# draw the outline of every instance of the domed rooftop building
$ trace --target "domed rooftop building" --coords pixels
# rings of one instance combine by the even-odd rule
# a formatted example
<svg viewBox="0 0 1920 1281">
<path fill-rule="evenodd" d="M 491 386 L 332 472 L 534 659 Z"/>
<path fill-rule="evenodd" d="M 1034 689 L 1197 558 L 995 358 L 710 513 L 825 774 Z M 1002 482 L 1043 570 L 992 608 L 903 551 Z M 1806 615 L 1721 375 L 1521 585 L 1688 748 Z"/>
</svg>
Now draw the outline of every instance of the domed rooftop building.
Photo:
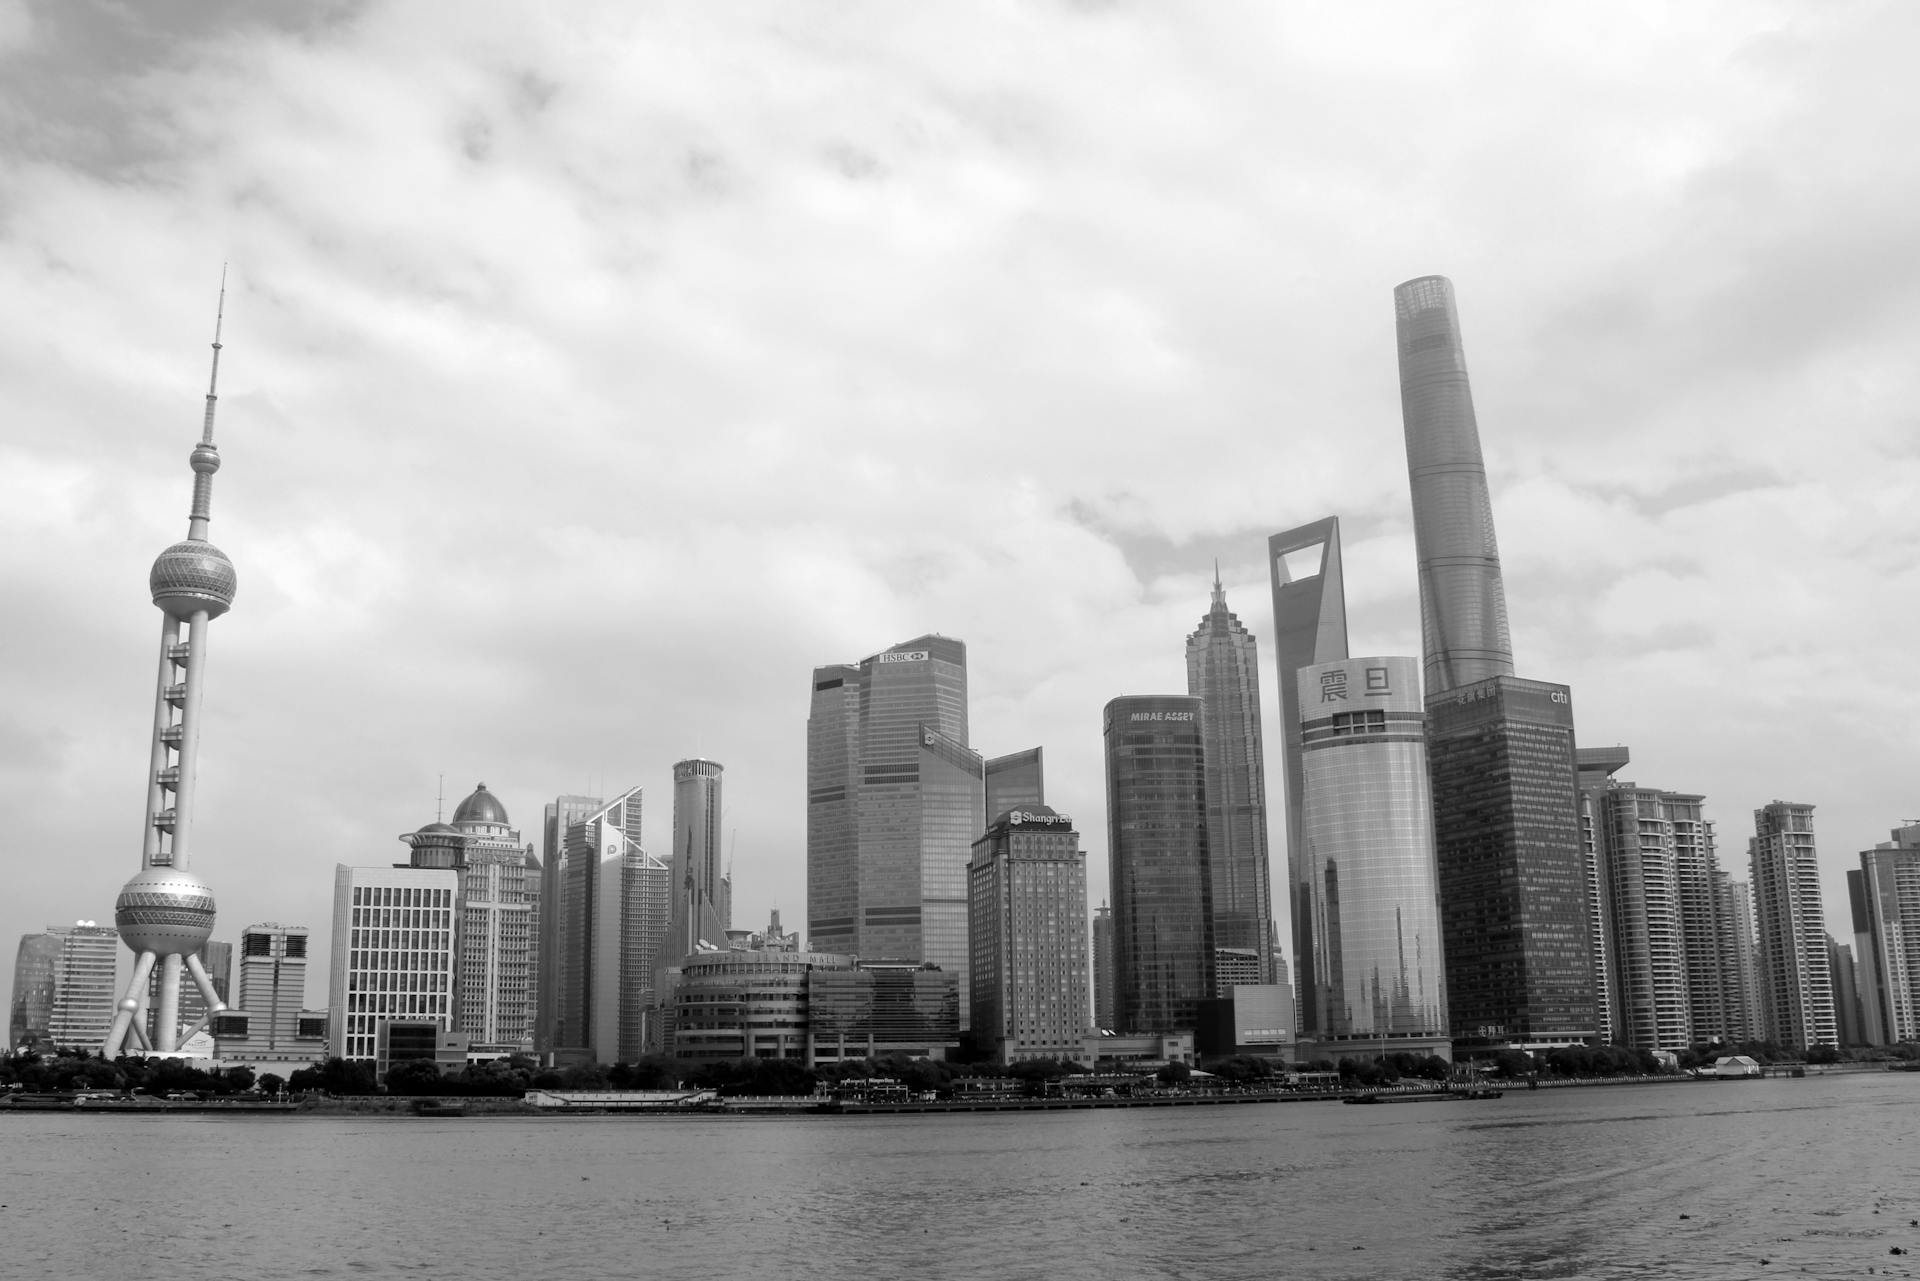
<svg viewBox="0 0 1920 1281">
<path fill-rule="evenodd" d="M 477 785 L 475 791 L 460 802 L 452 816 L 452 825 L 457 829 L 475 835 L 505 835 L 510 823 L 507 813 L 498 798 L 482 782 Z M 497 831 L 487 830 L 491 828 L 501 829 Z"/>
<path fill-rule="evenodd" d="M 419 868 L 464 870 L 466 850 L 476 838 L 446 823 L 437 821 L 422 827 L 417 832 L 404 834 L 399 838 L 412 848 L 411 866 Z"/>
<path fill-rule="evenodd" d="M 490 1052 L 507 1053 L 532 1049 L 534 954 L 540 891 L 540 866 L 515 829 L 502 802 L 481 783 L 457 805 L 449 824 L 434 824 L 405 839 L 419 851 L 447 842 L 460 842 L 462 939 L 459 971 L 462 977 L 455 1029 L 468 1035 L 471 1047 Z"/>
</svg>

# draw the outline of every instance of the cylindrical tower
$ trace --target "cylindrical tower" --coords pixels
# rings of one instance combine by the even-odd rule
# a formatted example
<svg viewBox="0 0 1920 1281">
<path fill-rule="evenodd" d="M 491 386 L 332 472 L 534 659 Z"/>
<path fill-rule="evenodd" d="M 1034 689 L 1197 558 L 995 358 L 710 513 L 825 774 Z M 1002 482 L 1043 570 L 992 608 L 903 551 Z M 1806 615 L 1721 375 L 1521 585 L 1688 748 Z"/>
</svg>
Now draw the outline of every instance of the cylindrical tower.
<svg viewBox="0 0 1920 1281">
<path fill-rule="evenodd" d="M 730 896 L 721 854 L 722 782 L 723 766 L 711 760 L 693 758 L 677 762 L 673 767 L 673 860 L 686 860 L 686 867 L 703 895 L 714 905 L 723 925 L 730 927 Z"/>
<path fill-rule="evenodd" d="M 1405 282 L 1395 289 L 1400 382 L 1420 585 L 1426 691 L 1434 694 L 1514 670 L 1502 576 L 1486 478 L 1451 282 L 1443 276 L 1427 276 Z"/>
<path fill-rule="evenodd" d="M 1299 1032 L 1315 1057 L 1372 1057 L 1391 1052 L 1450 1055 L 1434 832 L 1425 741 L 1425 715 L 1415 659 L 1388 657 L 1346 659 L 1301 668 L 1296 675 L 1302 755 L 1300 847 L 1290 861 L 1296 878 L 1296 934 L 1304 940 L 1299 946 Z"/>
<path fill-rule="evenodd" d="M 120 1053 L 130 1036 L 141 1049 L 170 1053 L 225 1009 L 197 955 L 212 933 L 216 910 L 211 887 L 189 870 L 208 624 L 231 608 L 237 579 L 228 557 L 207 539 L 213 477 L 221 463 L 213 438 L 224 289 L 223 281 L 201 438 L 188 459 L 195 477 L 188 535 L 159 554 L 148 577 L 152 600 L 163 614 L 140 871 L 122 888 L 114 915 L 121 938 L 136 955 L 133 977 L 117 1009 L 102 1050 L 110 1059 Z M 178 1026 L 179 987 L 183 967 L 199 988 L 208 1012 L 199 1025 L 184 1031 Z M 144 1027 L 149 978 L 156 965 L 161 969 L 152 1037 Z"/>
</svg>

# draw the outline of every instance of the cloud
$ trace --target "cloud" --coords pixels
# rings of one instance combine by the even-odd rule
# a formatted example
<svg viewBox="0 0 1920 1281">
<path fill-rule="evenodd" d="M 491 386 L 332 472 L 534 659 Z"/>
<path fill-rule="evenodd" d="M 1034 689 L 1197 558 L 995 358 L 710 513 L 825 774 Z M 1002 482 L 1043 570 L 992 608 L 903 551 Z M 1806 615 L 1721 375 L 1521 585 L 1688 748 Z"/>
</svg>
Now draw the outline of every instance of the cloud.
<svg viewBox="0 0 1920 1281">
<path fill-rule="evenodd" d="M 0 327 L 0 378 L 10 390 L 0 522 L 17 554 L 0 583 L 21 616 L 20 744 L 0 774 L 18 848 L 71 851 L 0 911 L 6 931 L 104 912 L 133 864 L 155 630 L 140 584 L 150 557 L 181 533 L 220 263 L 230 262 L 214 535 L 240 568 L 240 598 L 213 638 L 199 867 L 221 889 L 223 933 L 256 918 L 325 923 L 332 862 L 390 861 L 435 801 L 485 778 L 529 837 L 553 794 L 647 785 L 652 832 L 664 831 L 671 761 L 699 753 L 725 762 L 741 916 L 804 916 L 804 687 L 810 670 L 934 629 L 969 641 L 976 745 L 989 753 L 1045 744 L 1052 801 L 1080 822 L 1098 896 L 1106 878 L 1098 709 L 1115 694 L 1173 689 L 1218 556 L 1234 609 L 1265 640 L 1264 533 L 1341 514 L 1356 647 L 1414 653 L 1419 639 L 1388 297 L 1399 279 L 1443 270 L 1458 289 L 1524 673 L 1575 685 L 1584 741 L 1630 741 L 1645 783 L 1706 793 L 1735 874 L 1742 811 L 1781 794 L 1819 803 L 1834 918 L 1841 865 L 1902 811 L 1914 754 L 1888 727 L 1910 703 L 1915 529 L 1911 104 L 1894 63 L 1916 21 L 1901 11 L 1799 6 L 1441 12 L 1412 6 L 1302 14 L 1227 2 L 1189 11 L 1006 3 L 977 9 L 578 6 L 537 14 L 437 5 L 0 9 L 0 267 L 14 284 Z"/>
</svg>

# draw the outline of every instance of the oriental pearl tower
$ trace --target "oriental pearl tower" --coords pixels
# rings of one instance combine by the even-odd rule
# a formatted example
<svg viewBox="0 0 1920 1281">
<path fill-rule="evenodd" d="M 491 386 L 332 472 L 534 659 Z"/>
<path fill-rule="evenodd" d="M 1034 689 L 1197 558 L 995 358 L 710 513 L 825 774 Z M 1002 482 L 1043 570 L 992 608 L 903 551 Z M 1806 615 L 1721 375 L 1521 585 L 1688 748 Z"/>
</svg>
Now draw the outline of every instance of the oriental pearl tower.
<svg viewBox="0 0 1920 1281">
<path fill-rule="evenodd" d="M 195 481 L 187 538 L 166 548 L 154 562 L 149 581 L 153 603 L 163 612 L 141 869 L 123 888 L 114 907 L 118 934 L 138 958 L 102 1048 L 107 1059 L 120 1055 L 130 1039 L 138 1050 L 172 1053 L 226 1009 L 197 954 L 212 932 L 216 907 L 210 886 L 189 870 L 208 625 L 229 609 L 236 591 L 236 573 L 229 559 L 207 539 L 213 478 L 221 463 L 213 438 L 224 291 L 223 277 L 212 349 L 212 371 L 205 403 L 202 439 L 189 455 Z M 207 1015 L 184 1032 L 179 1025 L 179 997 L 183 967 L 204 999 Z M 150 978 L 157 964 L 159 976 L 152 1038 L 144 1026 Z"/>
</svg>

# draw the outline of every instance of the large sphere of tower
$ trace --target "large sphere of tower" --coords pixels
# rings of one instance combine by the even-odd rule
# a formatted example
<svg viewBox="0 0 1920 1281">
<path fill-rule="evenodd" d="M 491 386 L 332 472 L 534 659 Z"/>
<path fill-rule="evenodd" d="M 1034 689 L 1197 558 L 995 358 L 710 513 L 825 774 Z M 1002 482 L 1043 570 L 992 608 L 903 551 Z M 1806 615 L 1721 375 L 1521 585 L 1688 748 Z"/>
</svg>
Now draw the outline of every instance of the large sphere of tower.
<svg viewBox="0 0 1920 1281">
<path fill-rule="evenodd" d="M 152 952 L 160 956 L 194 954 L 212 934 L 215 918 L 215 902 L 210 885 L 188 871 L 166 867 L 149 867 L 126 882 L 115 904 L 115 923 L 121 939 L 136 953 Z"/>
<path fill-rule="evenodd" d="M 228 557 L 211 543 L 203 540 L 188 539 L 168 547 L 157 558 L 150 573 L 150 588 L 154 604 L 172 617 L 184 620 L 204 610 L 209 618 L 221 616 L 230 608 L 237 589 L 237 574 Z"/>
</svg>

